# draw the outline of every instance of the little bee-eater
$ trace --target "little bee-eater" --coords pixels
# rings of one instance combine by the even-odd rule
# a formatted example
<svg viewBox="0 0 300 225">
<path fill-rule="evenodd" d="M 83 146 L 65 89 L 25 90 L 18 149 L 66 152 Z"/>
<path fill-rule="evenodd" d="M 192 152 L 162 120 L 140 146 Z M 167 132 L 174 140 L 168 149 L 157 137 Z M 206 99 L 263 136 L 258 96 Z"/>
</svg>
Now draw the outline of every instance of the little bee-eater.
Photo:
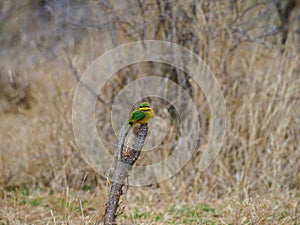
<svg viewBox="0 0 300 225">
<path fill-rule="evenodd" d="M 136 124 L 144 124 L 152 118 L 154 113 L 152 108 L 151 108 L 149 103 L 148 102 L 144 102 L 140 104 L 138 108 L 133 111 L 128 121 L 128 124 L 132 126 Z"/>
</svg>

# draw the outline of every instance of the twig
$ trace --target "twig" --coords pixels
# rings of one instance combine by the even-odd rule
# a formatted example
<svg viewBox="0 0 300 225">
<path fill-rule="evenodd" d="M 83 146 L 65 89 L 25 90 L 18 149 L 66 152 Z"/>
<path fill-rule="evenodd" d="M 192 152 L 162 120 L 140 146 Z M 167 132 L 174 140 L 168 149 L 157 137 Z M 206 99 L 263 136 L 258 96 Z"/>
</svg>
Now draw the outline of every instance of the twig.
<svg viewBox="0 0 300 225">
<path fill-rule="evenodd" d="M 84 213 L 82 205 L 82 201 L 80 199 L 79 204 L 80 202 L 80 208 L 81 212 L 82 220 L 84 224 L 85 225 L 86 224 L 85 221 Z"/>
<path fill-rule="evenodd" d="M 81 85 L 86 88 L 86 89 L 90 91 L 90 93 L 94 95 L 96 97 L 97 101 L 104 103 L 102 104 L 108 105 L 108 102 L 107 102 L 96 93 L 86 84 L 81 81 L 80 73 L 78 71 L 73 64 L 72 60 L 71 59 L 68 51 L 66 47 L 64 50 L 65 55 L 66 53 L 67 63 L 68 64 L 70 71 L 71 69 L 72 74 L 76 79 L 79 83 Z"/>
<path fill-rule="evenodd" d="M 116 153 L 117 157 L 117 161 L 120 161 L 121 159 L 122 152 L 124 144 L 124 139 L 125 141 L 126 133 L 124 136 L 124 131 L 125 125 L 123 125 L 120 132 L 118 144 L 117 155 Z"/>
<path fill-rule="evenodd" d="M 122 134 L 124 133 L 124 126 L 121 131 L 120 136 L 118 147 L 118 154 L 122 153 L 119 161 L 117 154 L 117 159 L 114 174 L 112 185 L 110 190 L 109 199 L 106 204 L 106 208 L 104 218 L 104 225 L 116 225 L 117 210 L 119 206 L 120 197 L 123 193 L 123 188 L 125 184 L 128 177 L 129 172 L 137 160 L 139 156 L 147 135 L 148 128 L 148 124 L 141 124 L 139 130 L 137 140 L 131 149 L 128 153 L 124 153 L 123 149 L 124 143 L 124 139 Z"/>
<path fill-rule="evenodd" d="M 297 215 L 298 217 L 297 213 L 299 204 L 299 200 L 296 204 L 294 212 L 294 224 L 297 224 Z"/>
</svg>

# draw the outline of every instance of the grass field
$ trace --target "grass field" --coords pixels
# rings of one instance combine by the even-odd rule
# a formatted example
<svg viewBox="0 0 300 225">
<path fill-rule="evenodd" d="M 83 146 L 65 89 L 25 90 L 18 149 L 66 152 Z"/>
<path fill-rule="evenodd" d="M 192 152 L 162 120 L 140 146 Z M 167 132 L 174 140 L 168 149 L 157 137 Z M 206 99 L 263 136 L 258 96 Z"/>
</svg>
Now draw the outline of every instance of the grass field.
<svg viewBox="0 0 300 225">
<path fill-rule="evenodd" d="M 300 224 L 300 68 L 299 2 L 295 1 L 294 9 L 286 12 L 289 16 L 287 21 L 282 18 L 274 1 L 174 1 L 131 1 L 127 3 L 100 1 L 42 1 L 38 4 L 31 0 L 15 1 L 4 0 L 0 4 L 0 131 L 0 224 L 96 224 L 102 219 L 109 191 L 109 180 L 95 172 L 82 157 L 74 137 L 72 125 L 72 105 L 78 79 L 96 58 L 118 45 L 139 40 L 161 40 L 174 42 L 197 53 L 210 68 L 220 85 L 226 106 L 226 133 L 218 156 L 205 171 L 200 172 L 199 166 L 201 155 L 207 144 L 211 127 L 210 107 L 202 90 L 191 80 L 186 81 L 186 74 L 167 65 L 146 62 L 132 65 L 117 71 L 107 83 L 101 93 L 106 103 L 99 101 L 95 107 L 98 132 L 113 155 L 118 141 L 113 131 L 111 121 L 111 106 L 122 89 L 138 78 L 153 75 L 170 79 L 185 89 L 189 94 L 198 110 L 201 127 L 201 138 L 191 160 L 177 173 L 168 180 L 143 187 L 129 187 L 120 204 L 117 224 L 288 224 Z M 168 130 L 163 140 L 153 153 L 141 153 L 138 165 L 146 165 L 171 155 L 178 142 L 179 130 L 177 124 L 179 120 L 170 109 L 171 104 L 154 97 L 149 97 L 157 118 L 162 118 Z M 290 1 L 281 1 L 282 10 L 287 9 Z M 282 43 L 288 25 L 286 42 Z M 154 135 L 159 126 L 152 126 Z"/>
</svg>

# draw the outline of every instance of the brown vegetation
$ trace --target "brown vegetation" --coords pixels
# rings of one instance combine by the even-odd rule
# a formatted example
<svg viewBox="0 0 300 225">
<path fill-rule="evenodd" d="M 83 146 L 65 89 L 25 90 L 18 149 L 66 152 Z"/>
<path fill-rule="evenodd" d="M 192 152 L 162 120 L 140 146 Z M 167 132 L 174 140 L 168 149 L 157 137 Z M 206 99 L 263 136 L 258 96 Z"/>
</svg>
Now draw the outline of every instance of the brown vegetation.
<svg viewBox="0 0 300 225">
<path fill-rule="evenodd" d="M 204 172 L 199 172 L 200 153 L 208 139 L 210 109 L 200 88 L 192 81 L 186 80 L 186 74 L 168 66 L 155 63 L 142 63 L 121 69 L 106 85 L 101 94 L 107 102 L 100 102 L 95 109 L 99 116 L 98 127 L 106 138 L 106 144 L 113 152 L 118 140 L 110 127 L 110 106 L 119 90 L 136 78 L 136 74 L 149 74 L 169 78 L 188 90 L 200 112 L 200 120 L 203 127 L 199 149 L 185 167 L 169 180 L 147 187 L 129 188 L 122 204 L 127 206 L 118 221 L 123 222 L 153 224 L 299 224 L 300 178 L 300 61 L 299 14 L 299 3 L 295 7 L 289 21 L 288 34 L 282 46 L 281 18 L 274 2 L 270 0 L 260 1 L 138 1 L 119 2 L 101 1 L 44 1 L 38 5 L 29 0 L 17 1 L 4 0 L 0 4 L 0 29 L 1 53 L 0 69 L 0 224 L 68 224 L 93 224 L 100 220 L 104 212 L 108 186 L 106 178 L 99 176 L 81 157 L 73 136 L 71 114 L 73 96 L 79 77 L 96 58 L 115 46 L 133 41 L 151 39 L 172 41 L 192 50 L 201 56 L 214 73 L 221 86 L 227 107 L 227 123 L 226 134 L 219 154 L 214 163 Z M 153 98 L 151 103 L 155 109 L 156 114 L 165 119 L 170 131 L 162 144 L 156 148 L 158 160 L 171 153 L 176 144 L 177 127 L 171 119 L 171 111 L 168 103 Z M 139 164 L 152 162 L 151 154 L 141 154 Z"/>
</svg>

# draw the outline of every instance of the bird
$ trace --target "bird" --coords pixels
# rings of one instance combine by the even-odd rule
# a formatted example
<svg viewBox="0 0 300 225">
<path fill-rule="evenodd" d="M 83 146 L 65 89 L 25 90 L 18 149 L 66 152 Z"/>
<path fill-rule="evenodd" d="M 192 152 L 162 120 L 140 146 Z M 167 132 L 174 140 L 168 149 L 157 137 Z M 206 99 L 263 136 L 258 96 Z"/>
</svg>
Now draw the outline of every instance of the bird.
<svg viewBox="0 0 300 225">
<path fill-rule="evenodd" d="M 131 115 L 128 121 L 128 123 L 131 127 L 132 126 L 136 124 L 145 124 L 153 117 L 154 113 L 153 109 L 151 108 L 149 103 L 147 102 L 142 102 L 139 106 L 139 107 L 134 110 Z"/>
</svg>

